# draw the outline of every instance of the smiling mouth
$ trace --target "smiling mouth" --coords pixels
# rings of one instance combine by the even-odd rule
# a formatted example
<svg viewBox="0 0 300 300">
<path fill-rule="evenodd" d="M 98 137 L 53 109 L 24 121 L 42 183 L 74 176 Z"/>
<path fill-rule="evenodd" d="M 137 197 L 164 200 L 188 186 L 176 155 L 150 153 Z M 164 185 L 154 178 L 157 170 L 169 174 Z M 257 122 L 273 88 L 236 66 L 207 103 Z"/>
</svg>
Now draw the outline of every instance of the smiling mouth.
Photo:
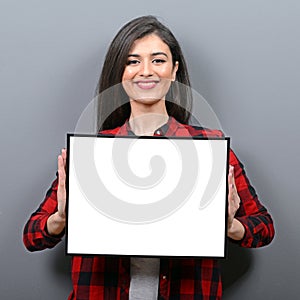
<svg viewBox="0 0 300 300">
<path fill-rule="evenodd" d="M 140 81 L 136 82 L 137 86 L 142 89 L 146 90 L 155 88 L 158 83 L 158 81 Z"/>
</svg>

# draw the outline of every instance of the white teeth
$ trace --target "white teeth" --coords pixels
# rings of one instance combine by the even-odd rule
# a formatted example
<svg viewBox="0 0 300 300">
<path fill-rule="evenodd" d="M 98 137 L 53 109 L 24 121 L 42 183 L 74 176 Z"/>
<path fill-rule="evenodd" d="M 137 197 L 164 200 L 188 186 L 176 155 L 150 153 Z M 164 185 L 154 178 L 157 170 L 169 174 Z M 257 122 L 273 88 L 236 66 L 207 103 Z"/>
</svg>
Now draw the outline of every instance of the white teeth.
<svg viewBox="0 0 300 300">
<path fill-rule="evenodd" d="M 155 81 L 139 81 L 135 83 L 137 84 L 137 86 L 141 89 L 152 89 L 156 87 L 157 86 L 157 82 Z"/>
<path fill-rule="evenodd" d="M 145 86 L 149 86 L 155 84 L 155 82 L 139 82 L 139 84 Z"/>
</svg>

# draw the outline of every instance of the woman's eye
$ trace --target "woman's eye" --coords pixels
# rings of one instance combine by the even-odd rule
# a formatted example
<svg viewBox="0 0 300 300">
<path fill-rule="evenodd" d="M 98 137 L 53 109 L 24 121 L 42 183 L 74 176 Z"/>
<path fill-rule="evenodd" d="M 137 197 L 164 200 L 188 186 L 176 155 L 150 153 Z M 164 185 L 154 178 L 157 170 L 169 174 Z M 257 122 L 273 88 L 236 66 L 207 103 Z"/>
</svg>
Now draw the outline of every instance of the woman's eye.
<svg viewBox="0 0 300 300">
<path fill-rule="evenodd" d="M 157 64 L 160 64 L 165 62 L 165 60 L 163 59 L 154 59 L 153 62 Z"/>
<path fill-rule="evenodd" d="M 137 60 L 129 60 L 128 62 L 127 60 L 127 65 L 134 65 L 139 63 L 139 61 Z"/>
</svg>

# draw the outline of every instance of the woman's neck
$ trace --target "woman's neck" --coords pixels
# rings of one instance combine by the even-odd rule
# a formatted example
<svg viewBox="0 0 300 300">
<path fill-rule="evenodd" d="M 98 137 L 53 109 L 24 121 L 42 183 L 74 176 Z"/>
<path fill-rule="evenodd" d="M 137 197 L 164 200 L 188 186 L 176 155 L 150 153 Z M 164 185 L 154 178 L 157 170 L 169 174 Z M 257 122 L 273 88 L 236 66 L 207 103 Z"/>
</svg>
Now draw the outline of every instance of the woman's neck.
<svg viewBox="0 0 300 300">
<path fill-rule="evenodd" d="M 163 125 L 168 122 L 169 117 L 164 102 L 163 105 L 156 105 L 152 107 L 149 106 L 145 109 L 139 109 L 131 105 L 131 114 L 129 120 L 129 124 L 132 131 L 137 135 L 153 135 L 155 130 Z"/>
</svg>

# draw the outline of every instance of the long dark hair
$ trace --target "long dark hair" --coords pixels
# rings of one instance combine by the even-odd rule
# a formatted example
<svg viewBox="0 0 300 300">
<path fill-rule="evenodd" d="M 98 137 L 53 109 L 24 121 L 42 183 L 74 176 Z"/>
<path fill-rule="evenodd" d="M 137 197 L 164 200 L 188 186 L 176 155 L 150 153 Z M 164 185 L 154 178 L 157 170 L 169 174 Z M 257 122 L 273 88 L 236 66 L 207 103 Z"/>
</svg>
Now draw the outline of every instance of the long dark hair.
<svg viewBox="0 0 300 300">
<path fill-rule="evenodd" d="M 176 75 L 176 82 L 172 84 L 170 89 L 166 97 L 166 106 L 168 114 L 182 123 L 188 123 L 192 104 L 190 89 L 190 81 L 185 60 L 178 42 L 170 30 L 153 16 L 143 16 L 132 20 L 123 26 L 119 31 L 111 43 L 106 55 L 101 74 L 97 88 L 97 125 L 98 130 L 112 129 L 122 125 L 129 118 L 131 109 L 128 97 L 123 88 L 121 83 L 123 74 L 127 61 L 129 52 L 135 40 L 142 38 L 150 34 L 156 34 L 165 43 L 169 46 L 172 55 L 173 67 L 178 60 L 179 66 Z"/>
</svg>

